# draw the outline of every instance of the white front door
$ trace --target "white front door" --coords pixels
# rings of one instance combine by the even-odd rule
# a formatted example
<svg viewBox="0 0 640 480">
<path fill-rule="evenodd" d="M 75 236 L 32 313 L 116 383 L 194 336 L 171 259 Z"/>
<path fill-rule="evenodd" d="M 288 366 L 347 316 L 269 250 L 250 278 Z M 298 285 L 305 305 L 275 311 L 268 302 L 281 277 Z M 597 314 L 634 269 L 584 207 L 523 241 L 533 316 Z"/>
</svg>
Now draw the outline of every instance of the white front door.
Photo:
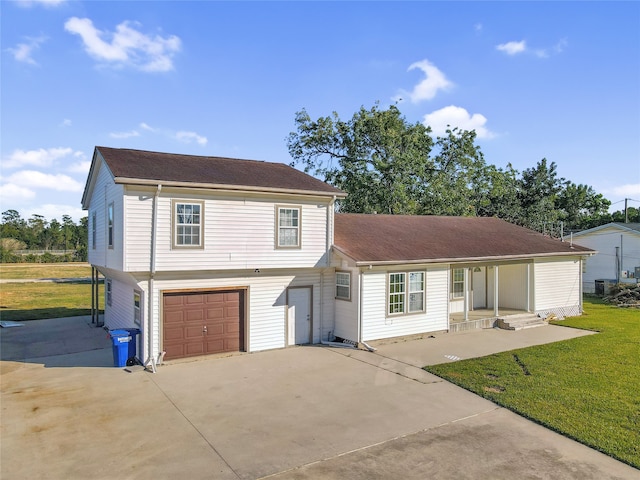
<svg viewBox="0 0 640 480">
<path fill-rule="evenodd" d="M 473 309 L 482 309 L 487 308 L 486 295 L 486 267 L 476 267 L 472 269 L 472 283 L 473 305 Z"/>
<path fill-rule="evenodd" d="M 299 287 L 297 288 L 291 288 L 287 289 L 288 318 L 287 333 L 288 331 L 288 345 L 312 343 L 311 333 L 312 331 L 311 306 L 311 287 Z"/>
</svg>

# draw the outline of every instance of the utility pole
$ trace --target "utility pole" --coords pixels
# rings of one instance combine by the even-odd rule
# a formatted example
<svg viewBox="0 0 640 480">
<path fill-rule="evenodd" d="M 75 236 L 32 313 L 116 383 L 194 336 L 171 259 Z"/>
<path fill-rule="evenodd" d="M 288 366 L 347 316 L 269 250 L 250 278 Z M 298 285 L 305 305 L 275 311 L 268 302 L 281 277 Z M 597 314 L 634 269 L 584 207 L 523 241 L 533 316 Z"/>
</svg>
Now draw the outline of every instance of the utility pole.
<svg viewBox="0 0 640 480">
<path fill-rule="evenodd" d="M 623 223 L 627 224 L 628 222 L 628 200 L 630 199 L 626 198 L 625 199 L 625 222 Z"/>
</svg>

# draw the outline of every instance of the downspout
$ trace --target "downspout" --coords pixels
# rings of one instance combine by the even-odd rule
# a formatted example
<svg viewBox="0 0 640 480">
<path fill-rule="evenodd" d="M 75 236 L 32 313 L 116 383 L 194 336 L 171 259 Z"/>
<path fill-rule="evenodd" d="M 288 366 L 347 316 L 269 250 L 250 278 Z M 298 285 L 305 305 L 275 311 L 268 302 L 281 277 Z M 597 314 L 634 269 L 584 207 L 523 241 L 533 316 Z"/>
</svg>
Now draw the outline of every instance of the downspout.
<svg viewBox="0 0 640 480">
<path fill-rule="evenodd" d="M 156 362 L 153 356 L 153 317 L 154 311 L 153 307 L 154 295 L 154 279 L 156 271 L 155 259 L 156 255 L 156 231 L 157 221 L 158 199 L 163 185 L 158 184 L 156 192 L 153 199 L 152 212 L 151 238 L 150 267 L 148 286 L 147 305 L 148 303 L 147 328 L 148 354 L 145 362 L 145 366 L 151 365 L 153 373 L 156 373 Z"/>
</svg>

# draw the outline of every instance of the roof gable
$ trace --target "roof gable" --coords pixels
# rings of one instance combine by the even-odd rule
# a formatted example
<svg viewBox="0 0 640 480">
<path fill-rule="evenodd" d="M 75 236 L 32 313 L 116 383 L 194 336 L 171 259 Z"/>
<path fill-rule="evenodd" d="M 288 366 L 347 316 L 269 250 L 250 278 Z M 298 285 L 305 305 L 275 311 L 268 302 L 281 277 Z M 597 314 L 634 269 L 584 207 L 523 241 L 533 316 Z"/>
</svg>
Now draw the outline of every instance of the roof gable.
<svg viewBox="0 0 640 480">
<path fill-rule="evenodd" d="M 83 197 L 83 205 L 91 187 L 91 176 L 94 171 L 94 166 L 101 158 L 113 175 L 115 183 L 145 185 L 156 184 L 200 188 L 246 190 L 265 192 L 275 192 L 344 197 L 345 193 L 334 187 L 286 164 L 251 160 L 245 160 L 221 157 L 186 155 L 127 149 L 122 149 L 97 146 L 95 150 L 91 169 Z"/>
<path fill-rule="evenodd" d="M 335 248 L 358 263 L 367 264 L 377 264 L 425 263 L 443 261 L 472 261 L 503 258 L 530 258 L 536 256 L 575 255 L 596 253 L 591 249 L 550 238 L 531 230 L 511 224 L 498 218 L 479 217 L 412 216 L 395 215 L 335 214 Z"/>
<path fill-rule="evenodd" d="M 577 232 L 571 234 L 575 237 L 580 236 L 587 235 L 598 232 L 605 229 L 612 228 L 616 229 L 622 232 L 627 232 L 636 233 L 640 234 L 640 223 L 626 223 L 613 222 L 595 227 Z"/>
</svg>

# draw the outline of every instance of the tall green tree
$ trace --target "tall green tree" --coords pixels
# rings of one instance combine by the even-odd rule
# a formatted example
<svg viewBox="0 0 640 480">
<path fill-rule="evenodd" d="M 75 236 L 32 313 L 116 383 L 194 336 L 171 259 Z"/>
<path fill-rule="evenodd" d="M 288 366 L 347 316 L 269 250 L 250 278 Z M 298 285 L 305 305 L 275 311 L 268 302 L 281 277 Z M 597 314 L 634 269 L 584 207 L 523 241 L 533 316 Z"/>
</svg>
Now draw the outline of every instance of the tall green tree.
<svg viewBox="0 0 640 480">
<path fill-rule="evenodd" d="M 519 223 L 532 229 L 542 230 L 544 225 L 554 223 L 559 220 L 559 213 L 556 208 L 557 195 L 561 192 L 564 179 L 557 176 L 557 166 L 555 162 L 547 163 L 547 159 L 543 158 L 536 166 L 523 171 L 521 176 L 518 195 L 522 212 L 522 216 Z"/>
<path fill-rule="evenodd" d="M 475 143 L 475 132 L 448 130 L 445 136 L 432 140 L 430 128 L 420 123 L 409 123 L 394 104 L 385 110 L 376 105 L 368 110 L 363 107 L 348 121 L 341 120 L 336 112 L 330 116 L 312 120 L 305 110 L 297 112 L 295 119 L 297 131 L 290 134 L 287 140 L 288 149 L 294 161 L 293 165 L 302 164 L 306 172 L 311 173 L 346 192 L 348 196 L 340 205 L 341 211 L 368 213 L 465 215 L 474 214 L 471 195 L 467 192 L 474 177 L 474 171 L 485 164 L 482 155 Z"/>
<path fill-rule="evenodd" d="M 570 181 L 566 181 L 563 186 L 557 197 L 558 218 L 564 223 L 565 228 L 576 230 L 590 228 L 608 222 L 610 218 L 608 212 L 611 202 L 601 195 L 596 193 L 590 186 L 580 184 L 580 186 Z"/>
</svg>

